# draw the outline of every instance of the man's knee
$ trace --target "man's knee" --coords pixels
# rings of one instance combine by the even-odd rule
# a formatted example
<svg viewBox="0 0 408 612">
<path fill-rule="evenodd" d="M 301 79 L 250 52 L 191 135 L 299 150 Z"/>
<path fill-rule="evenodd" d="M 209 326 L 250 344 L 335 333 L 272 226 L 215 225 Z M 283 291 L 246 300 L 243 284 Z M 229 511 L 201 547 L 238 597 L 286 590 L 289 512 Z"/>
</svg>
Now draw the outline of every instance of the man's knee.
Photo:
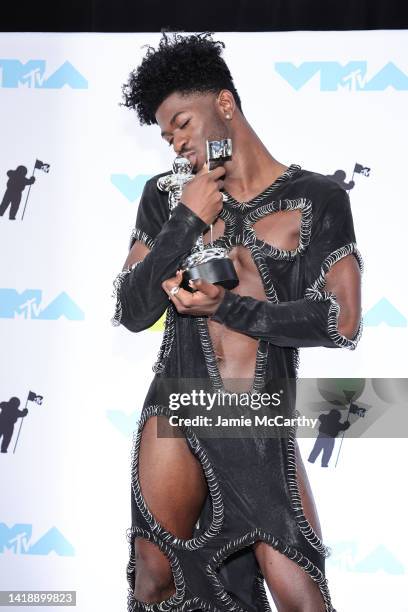
<svg viewBox="0 0 408 612">
<path fill-rule="evenodd" d="M 148 541 L 140 541 L 140 539 L 136 539 L 135 544 L 136 561 L 135 566 L 135 582 L 134 597 L 139 600 L 148 603 L 160 602 L 166 599 L 176 592 L 171 565 L 165 554 L 154 544 Z"/>
</svg>

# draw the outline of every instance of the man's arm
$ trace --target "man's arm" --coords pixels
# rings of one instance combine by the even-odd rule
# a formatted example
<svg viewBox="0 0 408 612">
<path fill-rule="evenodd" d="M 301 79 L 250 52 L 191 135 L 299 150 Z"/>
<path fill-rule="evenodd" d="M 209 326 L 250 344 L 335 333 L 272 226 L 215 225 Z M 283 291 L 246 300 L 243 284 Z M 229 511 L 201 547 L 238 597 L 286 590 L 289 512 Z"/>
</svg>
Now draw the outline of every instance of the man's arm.
<svg viewBox="0 0 408 612">
<path fill-rule="evenodd" d="M 223 185 L 222 176 L 226 172 L 222 166 L 210 171 L 206 165 L 183 188 L 182 199 L 172 212 L 168 220 L 168 207 L 163 211 L 163 197 L 159 195 L 155 178 L 147 182 L 139 205 L 133 239 L 143 243 L 146 248 L 136 247 L 126 261 L 127 268 L 121 271 L 114 282 L 116 301 L 116 307 L 112 323 L 116 325 L 122 324 L 131 331 L 136 332 L 146 329 L 158 320 L 169 304 L 167 295 L 162 286 L 163 281 L 175 273 L 182 260 L 191 250 L 200 235 L 215 219 L 222 208 L 222 198 L 220 190 Z"/>
<path fill-rule="evenodd" d="M 192 210 L 180 202 L 174 210 L 170 219 L 166 222 L 149 247 L 141 241 L 136 240 L 126 260 L 124 268 L 114 281 L 117 301 L 115 314 L 112 320 L 113 325 L 123 324 L 129 331 L 138 332 L 148 328 L 157 321 L 169 305 L 168 298 L 161 286 L 162 281 L 175 273 L 182 257 L 190 251 L 199 236 L 207 226 Z"/>
<path fill-rule="evenodd" d="M 354 343 L 359 330 L 361 319 L 360 290 L 360 268 L 354 255 L 350 255 L 335 264 L 326 278 L 326 290 L 322 296 L 322 300 L 309 299 L 305 298 L 276 304 L 226 291 L 223 300 L 215 312 L 210 318 L 223 324 L 232 329 L 279 346 L 294 347 L 310 347 L 323 346 L 333 348 L 337 346 L 345 346 L 355 348 Z"/>
<path fill-rule="evenodd" d="M 326 275 L 326 290 L 335 294 L 340 308 L 340 312 L 338 322 L 338 332 L 349 339 L 353 339 L 357 333 L 361 317 L 361 271 L 357 260 L 355 256 L 350 254 L 337 262 Z"/>
</svg>

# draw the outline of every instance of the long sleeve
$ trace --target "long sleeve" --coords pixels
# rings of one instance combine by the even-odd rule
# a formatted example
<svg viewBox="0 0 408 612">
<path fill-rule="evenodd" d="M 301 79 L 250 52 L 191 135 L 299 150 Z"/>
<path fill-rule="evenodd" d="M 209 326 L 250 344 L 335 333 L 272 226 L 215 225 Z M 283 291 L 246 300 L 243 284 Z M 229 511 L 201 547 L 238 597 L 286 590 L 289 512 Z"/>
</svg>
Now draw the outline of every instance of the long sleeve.
<svg viewBox="0 0 408 612">
<path fill-rule="evenodd" d="M 210 318 L 221 323 L 234 330 L 279 346 L 288 347 L 314 347 L 321 346 L 330 348 L 343 347 L 355 349 L 362 331 L 362 318 L 355 337 L 350 339 L 338 332 L 338 322 L 340 306 L 334 293 L 323 290 L 325 282 L 325 275 L 338 260 L 352 253 L 356 256 L 361 272 L 363 268 L 362 258 L 356 247 L 354 229 L 349 199 L 345 191 L 339 186 L 320 209 L 316 211 L 310 245 L 305 254 L 306 281 L 308 285 L 303 298 L 279 303 L 273 303 L 226 291 L 223 300 L 216 311 Z"/>
<path fill-rule="evenodd" d="M 234 330 L 279 346 L 290 347 L 308 347 L 325 346 L 330 348 L 336 346 L 328 334 L 327 328 L 330 306 L 330 302 L 319 302 L 303 299 L 275 304 L 247 296 L 239 296 L 238 294 L 226 291 L 224 299 L 211 319 L 219 322 Z"/>
<path fill-rule="evenodd" d="M 169 305 L 168 297 L 160 283 L 174 275 L 182 260 L 191 250 L 199 236 L 207 226 L 205 222 L 186 206 L 180 202 L 172 212 L 170 218 L 164 219 L 168 214 L 167 196 L 159 194 L 156 185 L 156 176 L 147 183 L 140 202 L 135 227 L 131 238 L 130 249 L 135 240 L 141 240 L 151 249 L 144 259 L 121 272 L 114 281 L 116 300 L 116 310 L 112 322 L 113 326 L 121 324 L 132 332 L 138 332 L 148 328 L 158 320 Z M 164 201 L 166 208 L 162 209 Z"/>
</svg>

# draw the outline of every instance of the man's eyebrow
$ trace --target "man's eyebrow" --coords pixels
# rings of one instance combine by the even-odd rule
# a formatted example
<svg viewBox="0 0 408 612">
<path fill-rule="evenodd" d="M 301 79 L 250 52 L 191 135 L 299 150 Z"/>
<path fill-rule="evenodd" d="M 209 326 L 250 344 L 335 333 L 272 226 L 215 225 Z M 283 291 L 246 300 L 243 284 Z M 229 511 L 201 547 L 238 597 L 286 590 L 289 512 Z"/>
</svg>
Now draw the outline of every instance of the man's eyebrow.
<svg viewBox="0 0 408 612">
<path fill-rule="evenodd" d="M 186 111 L 182 110 L 184 111 L 179 111 L 174 114 L 170 121 L 170 124 L 174 124 L 175 121 L 178 116 Z M 162 131 L 161 133 L 161 137 L 163 137 L 169 133 L 165 131 Z"/>
</svg>

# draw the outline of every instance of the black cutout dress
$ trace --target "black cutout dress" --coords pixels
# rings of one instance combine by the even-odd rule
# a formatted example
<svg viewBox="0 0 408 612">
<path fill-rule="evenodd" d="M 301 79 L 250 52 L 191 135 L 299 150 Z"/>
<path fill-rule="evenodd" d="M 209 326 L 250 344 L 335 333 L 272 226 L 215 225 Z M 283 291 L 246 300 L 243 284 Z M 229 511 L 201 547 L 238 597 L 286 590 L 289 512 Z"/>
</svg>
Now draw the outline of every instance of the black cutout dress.
<svg viewBox="0 0 408 612">
<path fill-rule="evenodd" d="M 156 520 L 143 499 L 138 476 L 138 455 L 143 426 L 151 416 L 173 414 L 158 397 L 158 381 L 164 377 L 207 378 L 214 390 L 224 388 L 208 330 L 206 317 L 179 315 L 161 287 L 162 281 L 175 275 L 180 262 L 191 250 L 207 225 L 181 201 L 170 213 L 167 195 L 157 188 L 157 181 L 164 173 L 150 179 L 144 188 L 129 246 L 140 240 L 151 249 L 143 261 L 121 272 L 114 281 L 116 308 L 112 323 L 136 332 L 147 329 L 167 310 L 164 334 L 152 380 L 134 436 L 132 455 L 131 490 L 132 525 L 128 532 L 130 556 L 126 574 L 129 582 L 128 612 L 168 610 L 179 612 L 193 610 L 257 612 L 270 610 L 262 575 L 251 545 L 258 540 L 266 542 L 299 565 L 319 586 L 327 612 L 334 612 L 325 575 L 325 558 L 330 553 L 304 516 L 296 475 L 295 428 L 290 428 L 289 435 L 281 438 L 248 437 L 225 439 L 201 438 L 194 427 L 181 426 L 190 449 L 201 463 L 208 484 L 208 495 L 191 540 L 183 540 L 166 531 Z M 339 185 L 322 175 L 292 164 L 273 184 L 250 202 L 239 203 L 226 193 L 221 217 L 225 223 L 225 233 L 213 243 L 231 250 L 237 244 L 248 248 L 261 277 L 267 300 L 263 302 L 228 290 L 212 319 L 259 339 L 253 385 L 255 389 L 263 389 L 270 379 L 296 379 L 300 347 L 318 346 L 355 348 L 362 333 L 362 321 L 355 338 L 349 339 L 338 332 L 337 325 L 340 307 L 334 294 L 324 290 L 325 274 L 341 258 L 353 253 L 362 272 L 363 262 L 357 247 L 348 195 Z M 173 572 L 175 594 L 160 603 L 144 603 L 134 599 L 135 569 L 134 540 L 138 536 L 155 543 L 168 556 Z M 256 221 L 278 210 L 301 210 L 300 240 L 297 248 L 291 251 L 276 248 L 257 238 L 253 226 Z M 291 406 L 295 412 L 295 393 Z"/>
</svg>

